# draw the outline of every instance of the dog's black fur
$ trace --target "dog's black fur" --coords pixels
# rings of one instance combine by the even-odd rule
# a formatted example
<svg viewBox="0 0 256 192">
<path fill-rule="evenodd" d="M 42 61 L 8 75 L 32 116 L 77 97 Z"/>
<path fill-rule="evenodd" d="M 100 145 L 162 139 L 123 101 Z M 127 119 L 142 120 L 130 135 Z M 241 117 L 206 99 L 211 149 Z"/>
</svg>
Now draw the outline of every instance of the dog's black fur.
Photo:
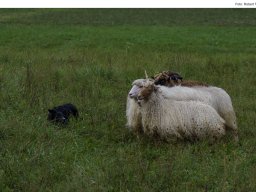
<svg viewBox="0 0 256 192">
<path fill-rule="evenodd" d="M 69 120 L 69 116 L 72 115 L 76 118 L 79 116 L 77 108 L 74 105 L 70 103 L 55 107 L 52 109 L 48 109 L 48 119 L 49 121 L 61 124 L 67 124 Z"/>
</svg>

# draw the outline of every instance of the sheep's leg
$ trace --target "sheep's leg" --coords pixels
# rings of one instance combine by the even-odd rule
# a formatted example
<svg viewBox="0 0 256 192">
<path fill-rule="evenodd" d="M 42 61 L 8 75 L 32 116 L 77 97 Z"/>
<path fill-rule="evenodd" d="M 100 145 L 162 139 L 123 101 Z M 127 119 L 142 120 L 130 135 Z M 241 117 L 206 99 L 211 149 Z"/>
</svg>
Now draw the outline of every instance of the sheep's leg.
<svg viewBox="0 0 256 192">
<path fill-rule="evenodd" d="M 224 118 L 226 122 L 226 128 L 232 131 L 233 137 L 236 142 L 240 141 L 239 140 L 238 134 L 238 130 L 236 120 L 235 113 L 232 111 L 229 112 L 224 115 Z"/>
<path fill-rule="evenodd" d="M 239 142 L 238 130 L 237 129 L 233 129 L 233 135 L 235 142 Z"/>
</svg>

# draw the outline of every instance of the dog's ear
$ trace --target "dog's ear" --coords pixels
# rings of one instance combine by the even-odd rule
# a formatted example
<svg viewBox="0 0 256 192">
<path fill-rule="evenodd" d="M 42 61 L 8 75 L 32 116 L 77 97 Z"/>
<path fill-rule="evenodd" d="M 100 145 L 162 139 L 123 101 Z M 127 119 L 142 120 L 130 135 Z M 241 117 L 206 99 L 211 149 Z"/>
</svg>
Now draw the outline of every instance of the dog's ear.
<svg viewBox="0 0 256 192">
<path fill-rule="evenodd" d="M 52 114 L 56 113 L 56 111 L 52 109 L 48 109 L 48 112 Z"/>
</svg>

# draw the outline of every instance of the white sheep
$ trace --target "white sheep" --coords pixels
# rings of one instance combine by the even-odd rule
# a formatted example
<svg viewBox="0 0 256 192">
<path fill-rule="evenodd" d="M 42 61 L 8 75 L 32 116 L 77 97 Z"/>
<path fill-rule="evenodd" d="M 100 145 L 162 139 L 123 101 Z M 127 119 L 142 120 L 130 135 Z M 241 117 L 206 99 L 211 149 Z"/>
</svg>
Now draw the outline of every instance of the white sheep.
<svg viewBox="0 0 256 192">
<path fill-rule="evenodd" d="M 223 89 L 217 87 L 211 86 L 195 85 L 191 87 L 181 86 L 174 86 L 172 87 L 160 86 L 160 91 L 163 90 L 167 94 L 163 97 L 178 101 L 199 101 L 209 105 L 213 107 L 224 120 L 225 120 L 227 128 L 233 131 L 234 139 L 238 142 L 238 134 L 236 120 L 236 116 L 232 104 L 230 97 Z M 129 93 L 132 97 L 127 99 L 134 98 L 130 108 L 138 112 L 135 113 L 130 110 L 130 113 L 127 113 L 127 121 L 130 114 L 140 114 L 138 111 L 138 106 L 135 105 L 135 107 L 132 105 L 136 104 L 136 98 L 142 86 L 145 85 L 145 79 L 135 80 L 133 84 L 133 87 Z M 138 129 L 131 123 L 135 117 L 129 119 L 130 123 L 128 123 L 133 131 Z M 138 115 L 138 118 L 136 122 L 139 122 L 140 115 Z M 141 128 L 141 123 L 140 126 Z"/>
<path fill-rule="evenodd" d="M 139 107 L 137 103 L 137 97 L 140 90 L 144 85 L 146 82 L 146 80 L 144 79 L 136 79 L 132 84 L 132 88 L 129 92 L 127 98 L 126 113 L 127 121 L 126 126 L 131 130 L 137 134 L 141 133 L 142 129 L 141 115 Z"/>
<path fill-rule="evenodd" d="M 210 106 L 199 101 L 180 101 L 166 97 L 170 91 L 170 89 L 163 89 L 162 90 L 163 86 L 157 86 L 151 81 L 147 81 L 144 85 L 140 90 L 138 96 L 138 103 L 140 107 L 140 112 L 142 122 L 143 132 L 148 135 L 157 135 L 165 139 L 174 138 L 194 140 L 197 139 L 203 139 L 207 138 L 211 140 L 217 139 L 225 135 L 225 120 L 223 120 L 213 107 Z"/>
<path fill-rule="evenodd" d="M 192 87 L 176 86 L 172 87 L 158 86 L 161 87 L 161 91 L 165 92 L 166 94 L 165 96 L 166 98 L 178 101 L 199 101 L 209 105 L 212 106 L 225 121 L 226 127 L 231 130 L 232 130 L 234 137 L 235 140 L 238 141 L 238 133 L 236 121 L 236 116 L 233 108 L 231 99 L 229 95 L 222 89 L 217 87 L 211 86 L 206 87 L 204 86 L 196 86 Z"/>
</svg>

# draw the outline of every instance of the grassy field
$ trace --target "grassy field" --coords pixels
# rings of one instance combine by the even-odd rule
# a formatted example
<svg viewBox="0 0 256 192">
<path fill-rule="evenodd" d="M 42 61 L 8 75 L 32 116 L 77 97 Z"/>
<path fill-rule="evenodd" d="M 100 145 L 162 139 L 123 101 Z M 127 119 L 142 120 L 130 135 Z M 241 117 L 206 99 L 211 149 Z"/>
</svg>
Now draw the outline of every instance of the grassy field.
<svg viewBox="0 0 256 192">
<path fill-rule="evenodd" d="M 247 192 L 256 190 L 256 85 L 256 32 L 256 15 L 253 9 L 93 9 L 0 9 L 0 191 L 149 191 L 228 191 Z M 163 70 L 170 70 L 178 72 L 186 79 L 200 80 L 225 89 L 231 96 L 238 119 L 240 141 L 237 145 L 229 135 L 211 146 L 206 142 L 188 143 L 190 142 L 166 143 L 142 137 L 138 139 L 125 128 L 125 115 L 126 97 L 133 80 L 144 77 L 144 69 L 151 75 Z M 61 128 L 47 122 L 47 109 L 70 101 L 78 107 L 81 116 L 78 121 L 72 120 L 67 127 Z"/>
</svg>

